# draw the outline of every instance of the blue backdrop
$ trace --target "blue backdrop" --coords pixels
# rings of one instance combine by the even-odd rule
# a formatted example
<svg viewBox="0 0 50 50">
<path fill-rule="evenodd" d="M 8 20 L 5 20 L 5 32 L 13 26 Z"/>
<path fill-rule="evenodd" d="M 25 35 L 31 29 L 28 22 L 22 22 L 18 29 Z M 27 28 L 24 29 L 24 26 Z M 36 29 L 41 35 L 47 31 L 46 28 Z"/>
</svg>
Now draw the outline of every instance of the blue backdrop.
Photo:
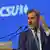
<svg viewBox="0 0 50 50">
<path fill-rule="evenodd" d="M 32 8 L 36 9 L 40 11 L 42 16 L 43 16 L 48 26 L 50 26 L 50 20 L 49 22 L 50 18 L 50 4 L 49 0 L 0 0 L 0 38 L 6 35 L 10 34 L 14 32 L 21 26 L 24 26 L 19 30 L 18 31 L 16 34 L 24 30 L 25 26 L 25 25 L 29 24 L 27 22 L 27 17 L 26 13 L 28 9 L 32 9 Z M 16 36 L 12 38 L 11 37 L 11 36 L 1 39 L 0 40 L 1 41 L 7 41 L 11 38 L 13 45 L 12 43 L 12 48 L 17 48 L 18 46 L 18 41 L 19 35 Z M 14 12 L 15 12 L 15 13 L 14 14 Z"/>
</svg>

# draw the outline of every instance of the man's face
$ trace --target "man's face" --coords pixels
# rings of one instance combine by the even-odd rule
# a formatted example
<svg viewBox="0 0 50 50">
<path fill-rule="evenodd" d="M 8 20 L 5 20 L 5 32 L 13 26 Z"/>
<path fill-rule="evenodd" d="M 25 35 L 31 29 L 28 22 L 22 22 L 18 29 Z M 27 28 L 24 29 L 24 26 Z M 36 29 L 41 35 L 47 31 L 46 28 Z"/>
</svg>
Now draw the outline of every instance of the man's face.
<svg viewBox="0 0 50 50">
<path fill-rule="evenodd" d="M 28 23 L 31 28 L 33 28 L 37 26 L 37 17 L 35 12 L 32 12 L 28 14 Z"/>
</svg>

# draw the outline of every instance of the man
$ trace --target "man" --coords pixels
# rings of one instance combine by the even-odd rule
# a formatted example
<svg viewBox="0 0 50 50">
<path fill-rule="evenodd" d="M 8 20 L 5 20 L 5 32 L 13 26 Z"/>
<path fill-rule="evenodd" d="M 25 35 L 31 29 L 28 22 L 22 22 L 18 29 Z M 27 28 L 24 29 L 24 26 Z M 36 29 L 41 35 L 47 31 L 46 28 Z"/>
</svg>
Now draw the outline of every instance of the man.
<svg viewBox="0 0 50 50">
<path fill-rule="evenodd" d="M 31 11 L 30 9 L 27 13 L 28 17 L 28 30 L 24 32 L 21 33 L 19 39 L 19 50 L 45 50 L 45 48 L 47 44 L 47 38 L 46 34 L 44 30 L 40 24 L 40 12 L 37 11 L 33 9 Z"/>
</svg>

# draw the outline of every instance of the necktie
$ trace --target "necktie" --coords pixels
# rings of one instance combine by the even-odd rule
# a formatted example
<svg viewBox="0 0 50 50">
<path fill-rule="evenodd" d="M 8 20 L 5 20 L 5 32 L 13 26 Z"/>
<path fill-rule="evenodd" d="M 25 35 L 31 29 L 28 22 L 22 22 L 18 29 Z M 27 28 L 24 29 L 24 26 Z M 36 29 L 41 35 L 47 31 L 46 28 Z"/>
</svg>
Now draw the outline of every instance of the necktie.
<svg viewBox="0 0 50 50">
<path fill-rule="evenodd" d="M 40 46 L 39 41 L 37 34 L 37 32 L 35 32 L 35 38 L 38 50 L 40 50 Z"/>
</svg>

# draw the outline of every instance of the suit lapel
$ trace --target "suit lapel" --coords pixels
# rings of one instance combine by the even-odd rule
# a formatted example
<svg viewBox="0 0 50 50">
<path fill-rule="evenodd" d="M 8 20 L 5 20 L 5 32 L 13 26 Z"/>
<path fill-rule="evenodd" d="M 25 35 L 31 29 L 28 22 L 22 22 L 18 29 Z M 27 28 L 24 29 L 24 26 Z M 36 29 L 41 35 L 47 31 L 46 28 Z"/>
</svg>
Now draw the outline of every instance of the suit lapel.
<svg viewBox="0 0 50 50">
<path fill-rule="evenodd" d="M 44 30 L 41 26 L 40 29 L 40 34 L 41 38 L 42 50 L 43 50 L 46 40 L 45 42 L 45 38 L 46 39 Z"/>
</svg>

